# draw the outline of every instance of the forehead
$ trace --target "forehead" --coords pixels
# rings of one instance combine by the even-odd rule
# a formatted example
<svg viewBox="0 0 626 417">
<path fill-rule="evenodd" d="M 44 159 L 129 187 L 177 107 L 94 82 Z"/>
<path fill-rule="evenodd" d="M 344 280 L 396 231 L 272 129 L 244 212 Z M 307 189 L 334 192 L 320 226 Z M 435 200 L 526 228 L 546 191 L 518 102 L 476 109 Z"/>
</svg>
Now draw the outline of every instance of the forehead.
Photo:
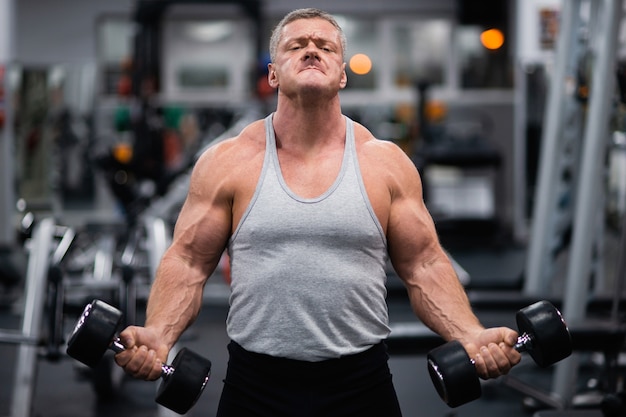
<svg viewBox="0 0 626 417">
<path fill-rule="evenodd" d="M 314 38 L 323 39 L 340 43 L 339 42 L 339 32 L 336 27 L 326 20 L 319 18 L 312 18 L 308 19 L 298 19 L 291 22 L 284 26 L 281 38 L 282 42 L 288 41 L 293 39 L 308 38 Z"/>
</svg>

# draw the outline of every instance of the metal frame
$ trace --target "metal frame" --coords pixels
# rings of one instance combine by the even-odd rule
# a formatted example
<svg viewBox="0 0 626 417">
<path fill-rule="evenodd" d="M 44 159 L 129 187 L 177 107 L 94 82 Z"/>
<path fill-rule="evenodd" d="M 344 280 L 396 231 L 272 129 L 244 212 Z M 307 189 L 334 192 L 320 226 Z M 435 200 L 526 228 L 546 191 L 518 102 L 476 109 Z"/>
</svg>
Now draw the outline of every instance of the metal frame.
<svg viewBox="0 0 626 417">
<path fill-rule="evenodd" d="M 41 328 L 44 312 L 45 293 L 47 288 L 47 278 L 55 229 L 54 221 L 50 218 L 45 218 L 36 226 L 33 232 L 27 269 L 24 306 L 24 313 L 21 330 L 21 334 L 25 342 L 39 340 L 41 333 Z M 17 417 L 26 417 L 31 415 L 36 380 L 37 356 L 38 347 L 32 343 L 19 343 L 14 377 L 11 415 Z"/>
<path fill-rule="evenodd" d="M 563 133 L 566 120 L 567 100 L 571 102 L 573 98 L 568 96 L 566 80 L 574 76 L 575 59 L 578 52 L 577 41 L 580 22 L 579 12 L 581 0 L 563 1 L 560 28 L 556 48 L 555 66 L 551 81 L 547 99 L 545 126 L 543 131 L 537 181 L 537 188 L 532 221 L 524 287 L 524 294 L 546 294 L 551 280 L 552 269 L 549 260 L 552 251 L 554 227 L 557 215 L 557 203 L 559 191 L 560 160 L 562 153 Z"/>
<path fill-rule="evenodd" d="M 604 198 L 601 184 L 604 164 L 603 159 L 608 146 L 610 109 L 613 97 L 612 91 L 615 83 L 615 78 L 606 74 L 614 74 L 619 26 L 622 15 L 622 0 L 602 0 L 591 2 L 592 12 L 597 12 L 597 40 L 589 100 L 587 121 L 584 134 L 579 188 L 576 196 L 573 233 L 565 290 L 563 312 L 569 323 L 581 322 L 586 316 L 586 299 L 588 295 L 594 240 L 594 229 L 597 225 L 597 215 L 603 215 L 604 210 L 598 210 L 597 204 Z M 573 398 L 579 358 L 575 355 L 558 364 L 553 385 L 554 391 L 568 402 Z M 574 9 L 570 13 L 578 11 Z"/>
</svg>

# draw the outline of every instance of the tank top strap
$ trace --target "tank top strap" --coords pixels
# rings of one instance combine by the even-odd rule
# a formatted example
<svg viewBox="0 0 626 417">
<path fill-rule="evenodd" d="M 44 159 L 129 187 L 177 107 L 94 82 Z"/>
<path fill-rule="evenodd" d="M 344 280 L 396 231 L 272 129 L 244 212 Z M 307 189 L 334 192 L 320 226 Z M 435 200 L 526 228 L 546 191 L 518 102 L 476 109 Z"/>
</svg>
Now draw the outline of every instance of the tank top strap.
<svg viewBox="0 0 626 417">
<path fill-rule="evenodd" d="M 346 123 L 346 130 L 344 150 L 341 165 L 338 173 L 332 185 L 324 192 L 316 197 L 308 198 L 301 197 L 297 193 L 293 192 L 287 184 L 282 174 L 278 157 L 277 147 L 275 134 L 272 122 L 273 118 L 273 113 L 265 117 L 266 145 L 266 152 L 263 173 L 270 172 L 276 173 L 275 177 L 283 191 L 294 200 L 307 204 L 314 203 L 324 200 L 334 193 L 343 180 L 347 172 L 353 171 L 358 165 L 355 159 L 356 157 L 353 123 L 348 117 L 344 116 Z M 274 178 L 273 174 L 268 178 Z M 358 173 L 356 177 L 360 177 Z"/>
<path fill-rule="evenodd" d="M 273 126 L 272 122 L 274 113 L 270 113 L 264 120 L 264 124 L 266 137 L 266 157 L 270 150 L 276 149 L 276 145 Z"/>
</svg>

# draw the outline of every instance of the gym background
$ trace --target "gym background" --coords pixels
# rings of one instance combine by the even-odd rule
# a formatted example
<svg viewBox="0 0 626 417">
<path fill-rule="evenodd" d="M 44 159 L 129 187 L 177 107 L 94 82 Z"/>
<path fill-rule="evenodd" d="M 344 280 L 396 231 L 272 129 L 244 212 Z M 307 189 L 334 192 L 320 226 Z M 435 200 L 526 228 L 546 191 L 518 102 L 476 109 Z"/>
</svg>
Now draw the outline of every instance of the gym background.
<svg viewBox="0 0 626 417">
<path fill-rule="evenodd" d="M 96 2 L 73 0 L 0 0 L 0 352 L 1 358 L 0 416 L 167 415 L 172 412 L 153 403 L 157 384 L 128 380 L 114 366 L 108 353 L 97 369 L 87 369 L 65 355 L 66 342 L 86 302 L 99 297 L 121 308 L 126 323 L 141 322 L 146 297 L 159 257 L 168 245 L 171 229 L 185 194 L 190 167 L 204 148 L 238 132 L 248 121 L 264 116 L 273 106 L 274 94 L 265 81 L 270 30 L 285 13 L 297 7 L 318 7 L 336 15 L 347 35 L 348 87 L 340 94 L 344 112 L 370 129 L 379 138 L 397 142 L 414 161 L 423 178 L 425 197 L 441 238 L 480 318 L 487 324 L 514 325 L 515 312 L 539 299 L 548 299 L 561 309 L 571 331 L 574 355 L 544 370 L 527 358 L 506 377 L 484 383 L 482 398 L 452 410 L 440 400 L 427 375 L 424 354 L 442 342 L 413 317 L 402 285 L 389 268 L 389 305 L 393 332 L 389 343 L 392 369 L 405 416 L 487 415 L 584 416 L 623 415 L 624 280 L 626 256 L 623 221 L 626 204 L 626 151 L 623 2 L 613 0 L 363 0 L 359 2 L 256 0 L 111 0 Z M 226 363 L 224 322 L 230 276 L 226 259 L 206 287 L 204 312 L 182 341 L 213 360 L 213 377 L 190 415 L 213 415 Z"/>
</svg>

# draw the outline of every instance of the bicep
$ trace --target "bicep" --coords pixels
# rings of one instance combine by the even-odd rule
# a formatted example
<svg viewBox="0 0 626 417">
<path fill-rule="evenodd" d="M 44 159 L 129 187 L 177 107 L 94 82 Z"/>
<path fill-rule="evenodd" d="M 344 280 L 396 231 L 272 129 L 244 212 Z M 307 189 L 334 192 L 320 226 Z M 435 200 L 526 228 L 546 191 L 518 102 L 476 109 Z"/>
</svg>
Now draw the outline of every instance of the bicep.
<svg viewBox="0 0 626 417">
<path fill-rule="evenodd" d="M 414 164 L 404 151 L 394 144 L 386 141 L 371 140 L 365 142 L 361 149 L 361 164 L 370 200 L 386 234 L 390 260 L 396 272 L 408 287 L 417 287 L 423 283 L 428 285 L 424 277 L 433 277 L 433 272 L 447 274 L 450 270 L 449 259 L 441 247 L 432 217 L 424 204 L 421 178 Z"/>
<path fill-rule="evenodd" d="M 179 214 L 175 227 L 169 255 L 175 256 L 190 266 L 199 269 L 204 273 L 211 273 L 219 261 L 230 234 L 231 226 L 231 197 L 223 178 L 215 172 L 206 172 L 214 169 L 208 161 L 201 160 L 192 173 L 188 194 Z"/>
<path fill-rule="evenodd" d="M 411 162 L 403 161 L 397 165 L 401 168 L 392 187 L 392 195 L 390 208 L 387 234 L 390 258 L 394 267 L 400 278 L 406 282 L 419 278 L 420 271 L 436 265 L 440 262 L 448 262 L 448 259 L 440 245 L 433 220 L 423 200 L 422 185 L 418 171 Z"/>
</svg>

